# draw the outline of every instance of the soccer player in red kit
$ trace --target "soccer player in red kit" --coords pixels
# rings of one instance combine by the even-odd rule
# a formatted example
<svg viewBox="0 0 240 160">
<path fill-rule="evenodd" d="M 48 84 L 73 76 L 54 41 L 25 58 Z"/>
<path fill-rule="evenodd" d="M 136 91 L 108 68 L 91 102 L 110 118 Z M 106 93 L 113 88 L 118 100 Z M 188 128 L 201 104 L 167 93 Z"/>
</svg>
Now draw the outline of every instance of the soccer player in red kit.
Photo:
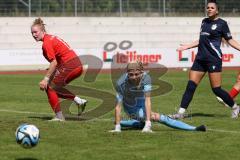
<svg viewBox="0 0 240 160">
<path fill-rule="evenodd" d="M 39 84 L 41 90 L 45 90 L 47 94 L 49 102 L 52 108 L 56 115 L 51 121 L 64 121 L 65 119 L 61 111 L 59 100 L 59 98 L 68 99 L 73 100 L 81 109 L 83 111 L 87 102 L 85 99 L 82 99 L 72 93 L 64 87 L 70 82 L 81 75 L 82 71 L 82 65 L 80 60 L 76 53 L 72 50 L 68 44 L 58 37 L 53 35 L 47 34 L 45 29 L 45 25 L 40 17 L 34 20 L 34 21 L 31 27 L 31 31 L 33 38 L 37 41 L 42 41 L 43 43 L 42 45 L 43 55 L 50 64 L 47 72 L 45 76 Z"/>
<path fill-rule="evenodd" d="M 237 76 L 236 81 L 236 82 L 233 86 L 231 90 L 229 92 L 230 97 L 234 99 L 235 99 L 238 94 L 239 94 L 240 90 L 240 70 Z M 228 107 L 228 106 L 220 97 L 216 97 L 218 101 Z"/>
<path fill-rule="evenodd" d="M 233 99 L 239 94 L 240 90 L 240 71 L 237 76 L 237 78 L 236 82 L 232 88 L 229 93 L 230 95 Z"/>
</svg>

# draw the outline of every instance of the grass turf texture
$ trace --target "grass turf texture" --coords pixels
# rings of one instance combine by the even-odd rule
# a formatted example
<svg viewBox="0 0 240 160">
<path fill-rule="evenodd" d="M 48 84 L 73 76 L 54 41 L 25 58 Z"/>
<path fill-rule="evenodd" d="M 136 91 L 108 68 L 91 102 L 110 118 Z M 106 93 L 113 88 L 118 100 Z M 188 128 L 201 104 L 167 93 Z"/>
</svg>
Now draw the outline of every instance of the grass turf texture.
<svg viewBox="0 0 240 160">
<path fill-rule="evenodd" d="M 19 160 L 46 160 L 57 159 L 59 160 L 88 159 L 99 160 L 112 159 L 116 160 L 121 159 L 166 159 L 170 160 L 201 159 L 240 159 L 238 152 L 240 147 L 240 133 L 239 120 L 232 120 L 230 117 L 230 110 L 217 102 L 215 97 L 211 91 L 207 75 L 203 80 L 196 92 L 190 107 L 192 118 L 184 119 L 184 121 L 190 124 L 195 125 L 205 124 L 208 128 L 215 129 L 205 132 L 190 132 L 172 129 L 156 123 L 153 124 L 154 133 L 150 134 L 146 134 L 142 133 L 138 130 L 126 130 L 119 134 L 108 133 L 108 130 L 113 129 L 113 111 L 110 112 L 97 119 L 89 121 L 68 121 L 64 123 L 54 122 L 47 122 L 47 118 L 53 116 L 52 112 L 47 101 L 45 93 L 41 92 L 38 87 L 38 83 L 44 75 L 0 75 L 0 140 L 0 160 L 8 160 L 12 159 Z M 187 72 L 170 71 L 161 78 L 174 86 L 172 91 L 164 95 L 152 98 L 153 110 L 168 114 L 173 113 L 179 104 L 187 82 Z M 22 123 L 28 123 L 35 124 L 40 130 L 41 138 L 40 142 L 35 148 L 29 149 L 22 149 L 15 141 L 15 129 Z M 74 85 L 82 85 L 106 91 L 115 94 L 108 74 L 100 74 L 95 83 L 89 83 L 83 82 L 81 78 L 71 83 Z M 223 75 L 223 88 L 229 90 L 235 81 L 236 71 L 225 71 Z M 93 94 L 93 97 L 87 97 L 90 101 L 90 106 L 95 106 L 102 101 L 95 99 Z M 16 113 L 9 111 L 14 111 L 33 112 L 31 113 Z"/>
</svg>

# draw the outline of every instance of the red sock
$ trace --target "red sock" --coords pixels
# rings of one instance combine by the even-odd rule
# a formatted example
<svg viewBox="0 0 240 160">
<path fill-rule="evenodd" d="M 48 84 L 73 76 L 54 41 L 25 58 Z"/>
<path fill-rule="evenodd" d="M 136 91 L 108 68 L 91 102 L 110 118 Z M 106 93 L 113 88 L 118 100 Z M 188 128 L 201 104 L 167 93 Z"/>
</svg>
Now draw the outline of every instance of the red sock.
<svg viewBox="0 0 240 160">
<path fill-rule="evenodd" d="M 48 100 L 51 106 L 53 111 L 56 113 L 60 111 L 61 111 L 60 106 L 60 104 L 58 100 L 58 96 L 56 92 L 52 89 L 48 87 L 47 91 L 46 91 L 48 96 Z"/>
<path fill-rule="evenodd" d="M 230 96 L 234 99 L 239 93 L 239 91 L 234 88 L 233 87 L 229 93 Z"/>
</svg>

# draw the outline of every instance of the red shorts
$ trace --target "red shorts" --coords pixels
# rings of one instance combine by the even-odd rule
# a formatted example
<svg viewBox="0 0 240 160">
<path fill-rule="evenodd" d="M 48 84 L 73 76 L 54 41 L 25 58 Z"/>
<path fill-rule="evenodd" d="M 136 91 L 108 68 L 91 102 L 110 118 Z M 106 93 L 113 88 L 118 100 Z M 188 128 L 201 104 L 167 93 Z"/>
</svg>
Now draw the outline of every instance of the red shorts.
<svg viewBox="0 0 240 160">
<path fill-rule="evenodd" d="M 73 80 L 81 75 L 83 70 L 82 64 L 79 58 L 80 57 L 76 57 L 57 67 L 55 71 L 52 75 L 50 79 L 52 83 L 58 87 L 61 87 L 66 85 Z"/>
</svg>

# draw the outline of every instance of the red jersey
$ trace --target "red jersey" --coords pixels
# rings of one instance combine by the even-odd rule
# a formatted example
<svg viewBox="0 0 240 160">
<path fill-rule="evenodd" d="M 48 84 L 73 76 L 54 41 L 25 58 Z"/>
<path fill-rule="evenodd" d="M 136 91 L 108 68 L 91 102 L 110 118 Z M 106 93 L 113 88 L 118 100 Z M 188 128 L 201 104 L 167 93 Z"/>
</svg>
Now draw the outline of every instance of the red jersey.
<svg viewBox="0 0 240 160">
<path fill-rule="evenodd" d="M 55 58 L 58 64 L 59 65 L 63 64 L 72 59 L 76 57 L 77 57 L 76 53 L 73 51 L 67 43 L 58 37 L 53 35 L 45 34 L 43 38 L 43 46 L 42 44 L 43 55 L 49 62 L 53 61 Z"/>
</svg>

